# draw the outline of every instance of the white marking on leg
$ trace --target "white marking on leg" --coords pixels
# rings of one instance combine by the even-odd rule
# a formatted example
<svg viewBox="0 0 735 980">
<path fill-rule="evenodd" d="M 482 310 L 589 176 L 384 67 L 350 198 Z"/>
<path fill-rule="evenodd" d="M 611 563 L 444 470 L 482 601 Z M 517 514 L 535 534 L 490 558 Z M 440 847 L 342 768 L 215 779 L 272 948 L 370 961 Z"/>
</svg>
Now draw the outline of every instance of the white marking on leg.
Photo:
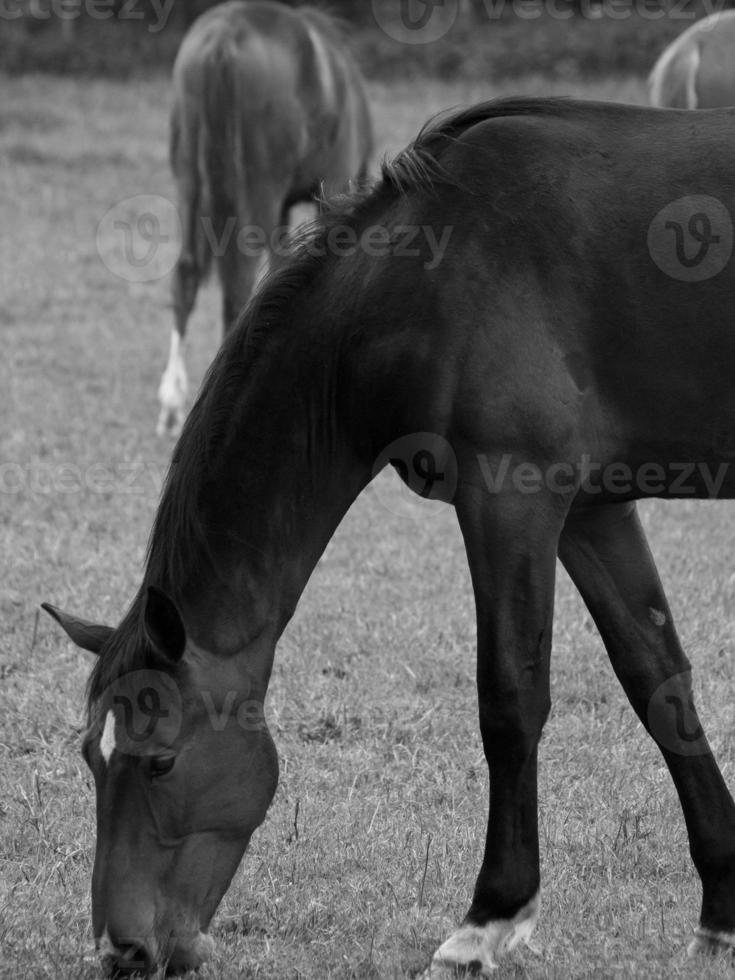
<svg viewBox="0 0 735 980">
<path fill-rule="evenodd" d="M 116 747 L 115 738 L 115 718 L 113 710 L 108 710 L 100 743 L 100 750 L 106 764 L 109 765 L 112 754 Z"/>
<path fill-rule="evenodd" d="M 158 391 L 158 398 L 161 405 L 161 410 L 157 427 L 157 435 L 164 435 L 167 431 L 174 435 L 178 435 L 183 424 L 185 407 L 188 390 L 188 381 L 184 358 L 184 343 L 177 329 L 173 328 L 171 335 L 168 363 L 162 376 Z"/>
<path fill-rule="evenodd" d="M 434 955 L 430 968 L 423 976 L 422 980 L 439 977 L 448 969 L 475 965 L 485 972 L 493 971 L 499 966 L 498 959 L 523 942 L 536 952 L 529 942 L 539 915 L 539 897 L 538 892 L 513 918 L 490 921 L 483 926 L 468 924 L 462 926 L 440 946 Z"/>
</svg>

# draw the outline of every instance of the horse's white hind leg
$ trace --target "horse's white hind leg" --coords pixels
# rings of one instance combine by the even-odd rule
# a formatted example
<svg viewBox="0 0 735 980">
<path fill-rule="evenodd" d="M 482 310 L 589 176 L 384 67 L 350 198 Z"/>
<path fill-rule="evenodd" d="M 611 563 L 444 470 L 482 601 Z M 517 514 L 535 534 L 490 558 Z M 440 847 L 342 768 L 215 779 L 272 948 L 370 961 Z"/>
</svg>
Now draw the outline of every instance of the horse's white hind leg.
<svg viewBox="0 0 735 980">
<path fill-rule="evenodd" d="M 172 330 L 168 363 L 162 376 L 158 391 L 158 397 L 161 407 L 156 430 L 158 435 L 162 436 L 168 433 L 175 438 L 179 435 L 185 418 L 185 408 L 188 391 L 188 381 L 183 354 L 184 343 L 177 329 Z"/>
<path fill-rule="evenodd" d="M 457 975 L 457 970 L 464 968 L 476 975 L 488 975 L 497 968 L 501 957 L 522 942 L 536 952 L 530 941 L 539 914 L 539 898 L 538 893 L 512 917 L 506 920 L 493 920 L 482 926 L 465 923 L 443 943 L 435 953 L 430 966 L 422 975 L 421 980 L 446 980 Z"/>
</svg>

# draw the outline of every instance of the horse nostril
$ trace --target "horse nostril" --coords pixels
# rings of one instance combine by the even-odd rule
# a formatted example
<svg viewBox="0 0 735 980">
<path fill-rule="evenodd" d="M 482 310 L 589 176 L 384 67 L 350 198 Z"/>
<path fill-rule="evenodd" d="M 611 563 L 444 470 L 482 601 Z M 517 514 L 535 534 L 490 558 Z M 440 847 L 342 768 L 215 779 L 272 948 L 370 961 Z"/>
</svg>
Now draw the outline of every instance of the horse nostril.
<svg viewBox="0 0 735 980">
<path fill-rule="evenodd" d="M 115 955 L 107 957 L 110 973 L 112 980 L 118 980 L 136 975 L 148 975 L 153 972 L 155 965 L 153 958 L 144 945 L 135 943 L 129 944 L 118 944 Z"/>
</svg>

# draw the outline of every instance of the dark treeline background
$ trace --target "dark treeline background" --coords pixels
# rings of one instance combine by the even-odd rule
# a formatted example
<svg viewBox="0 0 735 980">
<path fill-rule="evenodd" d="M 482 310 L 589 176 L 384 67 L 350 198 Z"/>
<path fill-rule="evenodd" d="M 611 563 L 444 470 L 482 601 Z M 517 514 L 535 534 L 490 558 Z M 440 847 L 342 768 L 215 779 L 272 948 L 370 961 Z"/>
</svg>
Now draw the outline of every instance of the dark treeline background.
<svg viewBox="0 0 735 980">
<path fill-rule="evenodd" d="M 348 40 L 368 77 L 394 77 L 398 74 L 446 78 L 461 75 L 491 79 L 534 70 L 554 76 L 574 78 L 623 72 L 647 73 L 663 47 L 697 18 L 735 4 L 735 0 L 457 0 L 457 19 L 444 37 L 432 44 L 403 44 L 377 25 L 399 21 L 401 0 L 311 0 L 346 21 Z M 0 0 L 0 70 L 11 73 L 34 71 L 118 75 L 169 70 L 183 34 L 194 19 L 220 0 L 175 0 L 171 9 L 165 0 Z M 451 10 L 453 0 L 432 0 Z M 419 13 L 426 0 L 411 0 Z M 297 7 L 302 0 L 280 0 Z M 169 12 L 163 20 L 162 6 Z"/>
</svg>

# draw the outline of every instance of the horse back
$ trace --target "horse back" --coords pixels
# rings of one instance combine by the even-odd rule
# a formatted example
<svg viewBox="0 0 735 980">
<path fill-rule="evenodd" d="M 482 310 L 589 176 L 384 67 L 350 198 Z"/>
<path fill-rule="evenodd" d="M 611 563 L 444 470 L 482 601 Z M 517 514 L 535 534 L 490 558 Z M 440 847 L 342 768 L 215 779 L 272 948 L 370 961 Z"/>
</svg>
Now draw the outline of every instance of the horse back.
<svg viewBox="0 0 735 980">
<path fill-rule="evenodd" d="M 383 260 L 378 275 L 366 259 L 355 290 L 372 278 L 375 304 L 391 303 L 390 334 L 358 354 L 366 382 L 355 373 L 356 398 L 370 403 L 372 379 L 403 373 L 400 398 L 376 387 L 376 404 L 390 404 L 394 428 L 379 434 L 384 440 L 420 419 L 429 419 L 435 430 L 489 452 L 516 449 L 523 459 L 558 460 L 588 455 L 603 459 L 712 458 L 723 438 L 735 443 L 735 279 L 732 273 L 732 211 L 735 206 L 735 111 L 679 112 L 568 102 L 498 104 L 497 113 L 446 141 L 435 157 L 447 178 L 424 193 L 408 193 L 382 215 L 393 237 L 403 227 L 430 228 L 435 241 L 450 230 L 446 252 L 438 260 L 425 249 L 412 261 Z M 703 276 L 696 263 L 698 249 L 707 251 Z M 383 329 L 375 321 L 372 337 Z"/>
</svg>

